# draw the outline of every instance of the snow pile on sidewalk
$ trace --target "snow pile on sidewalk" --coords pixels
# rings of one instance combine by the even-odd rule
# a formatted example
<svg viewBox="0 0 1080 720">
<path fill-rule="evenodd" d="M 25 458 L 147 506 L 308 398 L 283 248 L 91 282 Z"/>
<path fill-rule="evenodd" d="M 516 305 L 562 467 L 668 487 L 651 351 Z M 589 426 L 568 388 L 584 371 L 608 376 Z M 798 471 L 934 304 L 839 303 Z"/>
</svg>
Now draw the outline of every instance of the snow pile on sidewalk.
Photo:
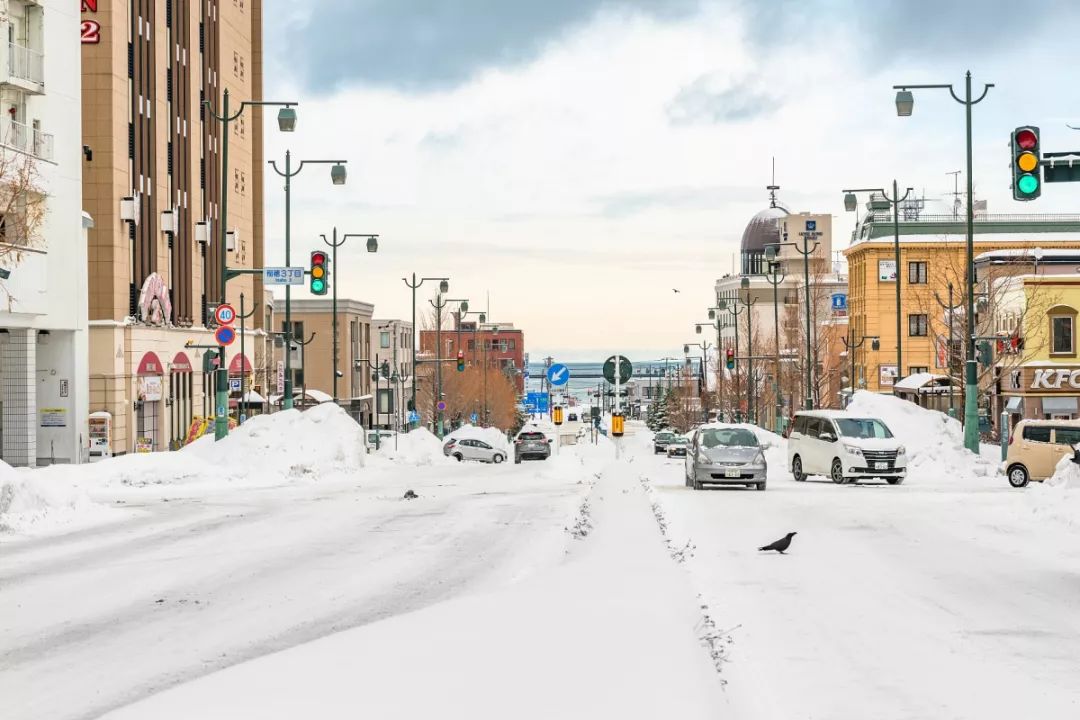
<svg viewBox="0 0 1080 720">
<path fill-rule="evenodd" d="M 943 413 L 922 408 L 913 403 L 895 397 L 858 390 L 847 410 L 852 414 L 881 419 L 904 445 L 907 451 L 909 474 L 913 472 L 938 478 L 977 477 L 991 477 L 997 474 L 997 464 L 967 450 L 964 446 L 964 433 L 960 422 Z"/>
<path fill-rule="evenodd" d="M 401 463 L 418 466 L 430 465 L 441 462 L 452 462 L 442 452 L 442 442 L 431 432 L 425 428 L 418 428 L 406 433 L 398 434 L 396 450 L 393 439 L 383 441 L 376 457 Z"/>
<path fill-rule="evenodd" d="M 1032 511 L 1037 517 L 1049 520 L 1067 526 L 1080 526 L 1080 465 L 1074 464 L 1071 455 L 1062 458 L 1056 466 L 1054 475 L 1043 483 L 1032 482 L 1027 489 L 1028 498 Z"/>
<path fill-rule="evenodd" d="M 473 439 L 482 441 L 490 445 L 494 448 L 510 452 L 510 445 L 506 438 L 505 433 L 498 429 L 493 427 L 484 428 L 466 424 L 451 432 L 445 439 L 453 438 L 458 440 L 465 439 Z"/>
<path fill-rule="evenodd" d="M 97 511 L 108 512 L 105 508 L 95 506 L 83 491 L 39 472 L 31 471 L 18 471 L 0 460 L 0 534 L 9 532 L 20 533 L 32 530 L 41 530 L 68 523 L 76 517 Z"/>
</svg>

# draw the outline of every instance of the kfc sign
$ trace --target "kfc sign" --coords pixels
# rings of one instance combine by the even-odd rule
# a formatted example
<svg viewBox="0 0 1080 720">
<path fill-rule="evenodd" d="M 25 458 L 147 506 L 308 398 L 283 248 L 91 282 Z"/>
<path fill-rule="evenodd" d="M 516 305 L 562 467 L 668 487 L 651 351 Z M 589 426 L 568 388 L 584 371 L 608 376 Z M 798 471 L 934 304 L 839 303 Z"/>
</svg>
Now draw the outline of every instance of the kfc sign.
<svg viewBox="0 0 1080 720">
<path fill-rule="evenodd" d="M 1035 369 L 1031 386 L 1031 390 L 1060 390 L 1064 387 L 1080 390 L 1080 369 L 1075 370 L 1063 369 Z"/>
</svg>

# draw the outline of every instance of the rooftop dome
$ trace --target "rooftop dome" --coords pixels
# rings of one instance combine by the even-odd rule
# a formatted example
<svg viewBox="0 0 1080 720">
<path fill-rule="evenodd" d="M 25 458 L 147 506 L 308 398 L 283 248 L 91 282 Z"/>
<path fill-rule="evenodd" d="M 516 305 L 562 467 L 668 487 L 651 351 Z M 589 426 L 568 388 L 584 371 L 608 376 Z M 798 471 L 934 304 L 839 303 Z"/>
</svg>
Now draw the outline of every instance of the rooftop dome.
<svg viewBox="0 0 1080 720">
<path fill-rule="evenodd" d="M 741 253 L 746 254 L 763 254 L 766 246 L 781 242 L 780 229 L 777 221 L 784 218 L 789 214 L 787 210 L 779 206 L 773 206 L 760 211 L 750 220 L 743 233 L 741 244 Z"/>
</svg>

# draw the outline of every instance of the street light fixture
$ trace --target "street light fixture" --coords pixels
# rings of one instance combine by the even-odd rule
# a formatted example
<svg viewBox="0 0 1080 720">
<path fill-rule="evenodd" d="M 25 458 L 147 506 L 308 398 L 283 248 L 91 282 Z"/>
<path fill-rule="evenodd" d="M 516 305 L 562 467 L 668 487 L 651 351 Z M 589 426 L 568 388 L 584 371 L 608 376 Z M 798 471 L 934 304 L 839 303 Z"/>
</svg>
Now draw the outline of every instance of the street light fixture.
<svg viewBox="0 0 1080 720">
<path fill-rule="evenodd" d="M 277 118 L 280 132 L 294 132 L 297 119 L 297 114 L 294 108 L 290 105 L 286 105 L 279 110 Z"/>
<path fill-rule="evenodd" d="M 345 166 L 341 163 L 334 165 L 331 169 L 331 177 L 333 185 L 343 185 L 346 183 L 347 173 Z"/>
<path fill-rule="evenodd" d="M 412 395 L 412 412 L 418 412 L 416 401 L 418 379 L 417 374 L 417 343 L 418 331 L 416 321 L 416 290 L 426 281 L 439 281 L 440 294 L 447 292 L 449 287 L 448 278 L 432 277 L 424 277 L 418 280 L 416 274 L 412 273 L 412 282 L 407 278 L 402 278 L 404 283 L 412 290 L 412 367 L 411 374 L 413 378 Z"/>
<path fill-rule="evenodd" d="M 378 236 L 372 235 L 367 238 L 366 245 L 367 252 L 372 253 L 376 253 L 378 249 Z"/>
<path fill-rule="evenodd" d="M 332 328 L 333 332 L 332 347 L 332 362 L 334 371 L 333 380 L 333 399 L 336 404 L 338 399 L 339 330 L 337 299 L 337 287 L 339 283 L 335 281 L 331 284 L 332 294 Z M 351 237 L 367 237 L 367 250 L 372 253 L 376 252 L 378 247 L 377 240 L 378 234 L 360 234 L 352 233 L 344 234 L 339 241 L 337 227 L 335 226 L 332 233 L 333 241 L 328 240 L 326 235 L 321 235 L 324 242 L 332 248 L 331 271 L 337 273 L 337 249 Z"/>
<path fill-rule="evenodd" d="M 965 366 L 965 397 L 964 430 L 965 447 L 975 453 L 979 452 L 978 410 L 977 401 L 977 373 L 975 353 L 975 342 L 976 334 L 974 304 L 974 226 L 972 120 L 972 107 L 982 101 L 994 84 L 986 83 L 979 98 L 972 99 L 971 71 L 965 73 L 965 96 L 960 98 L 951 84 L 893 85 L 899 91 L 896 98 L 897 114 L 902 117 L 911 116 L 914 101 L 911 89 L 947 89 L 954 100 L 965 107 L 967 187 L 967 256 L 966 260 L 967 300 L 966 314 L 967 350 Z"/>
<path fill-rule="evenodd" d="M 753 368 L 752 318 L 753 313 L 752 308 L 758 300 L 750 300 L 750 280 L 748 276 L 743 276 L 740 282 L 740 290 L 746 292 L 746 299 L 742 299 L 742 292 L 736 296 L 736 304 L 741 303 L 747 311 L 747 329 L 748 333 L 747 348 L 748 363 L 747 384 L 747 421 L 756 424 L 757 416 L 755 404 L 756 384 Z"/>
<path fill-rule="evenodd" d="M 768 270 L 764 277 L 774 287 L 774 339 L 776 352 L 774 374 L 774 396 L 775 406 L 774 431 L 780 434 L 784 431 L 782 425 L 783 403 L 781 392 L 780 343 L 778 311 L 779 301 L 779 286 L 786 278 L 786 273 L 780 272 L 780 262 L 775 259 L 777 255 L 776 248 L 771 245 L 766 247 L 766 254 Z"/>
<path fill-rule="evenodd" d="M 849 212 L 853 212 L 857 210 L 857 199 L 855 194 L 851 192 L 847 192 L 844 196 L 844 201 L 845 211 Z"/>
</svg>

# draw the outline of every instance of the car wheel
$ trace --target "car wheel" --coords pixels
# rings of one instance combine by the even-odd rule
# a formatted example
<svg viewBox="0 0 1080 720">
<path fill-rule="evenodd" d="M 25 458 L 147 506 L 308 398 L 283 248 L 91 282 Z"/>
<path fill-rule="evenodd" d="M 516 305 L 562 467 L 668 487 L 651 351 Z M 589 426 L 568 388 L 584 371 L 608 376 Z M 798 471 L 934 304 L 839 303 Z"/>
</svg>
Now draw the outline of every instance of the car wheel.
<svg viewBox="0 0 1080 720">
<path fill-rule="evenodd" d="M 894 476 L 885 478 L 888 484 L 893 485 L 897 485 L 902 484 L 905 478 L 902 476 Z"/>
<path fill-rule="evenodd" d="M 800 456 L 796 455 L 793 459 L 792 464 L 792 473 L 796 482 L 801 482 L 805 481 L 807 476 L 803 471 L 803 464 Z"/>
<path fill-rule="evenodd" d="M 766 489 L 766 482 L 756 483 L 756 490 L 761 491 L 765 491 Z"/>
<path fill-rule="evenodd" d="M 460 453 L 456 453 L 452 456 L 459 462 L 463 462 L 463 457 Z"/>
<path fill-rule="evenodd" d="M 493 463 L 497 464 L 501 464 L 504 460 L 503 456 L 499 454 L 495 454 L 493 458 Z"/>
<path fill-rule="evenodd" d="M 1015 488 L 1020 488 L 1024 487 L 1029 483 L 1030 477 L 1028 472 L 1023 465 L 1017 464 L 1010 467 L 1007 472 L 1008 481 L 1011 486 Z"/>
<path fill-rule="evenodd" d="M 832 463 L 830 476 L 833 482 L 839 485 L 845 484 L 846 480 L 844 476 L 842 463 L 839 458 L 835 458 Z"/>
</svg>

